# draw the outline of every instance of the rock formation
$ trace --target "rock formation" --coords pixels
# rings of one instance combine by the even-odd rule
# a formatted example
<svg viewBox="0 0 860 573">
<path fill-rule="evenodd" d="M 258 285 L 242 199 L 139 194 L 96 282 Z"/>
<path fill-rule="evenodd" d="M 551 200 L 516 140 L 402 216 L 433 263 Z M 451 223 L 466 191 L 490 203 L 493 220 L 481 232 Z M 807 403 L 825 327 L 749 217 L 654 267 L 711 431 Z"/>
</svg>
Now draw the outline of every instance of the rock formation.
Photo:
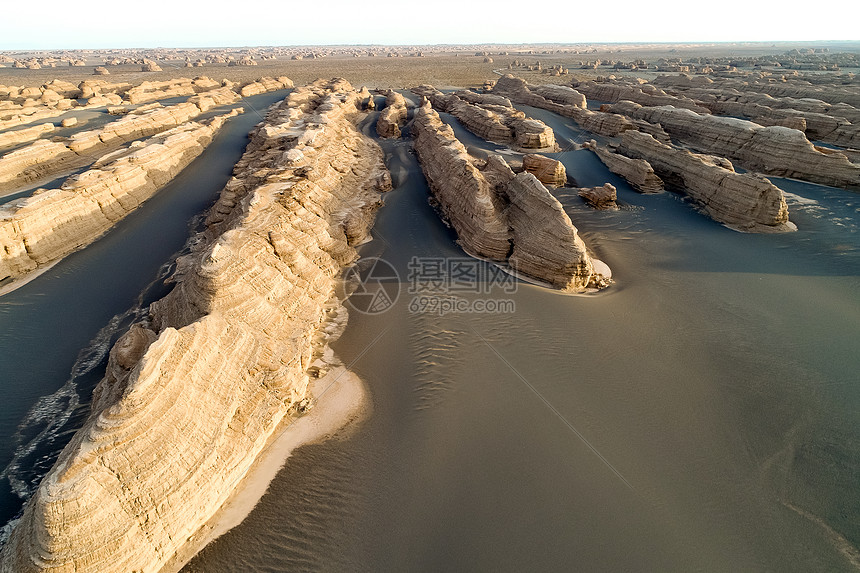
<svg viewBox="0 0 860 573">
<path fill-rule="evenodd" d="M 612 185 L 607 183 L 600 187 L 583 188 L 578 191 L 578 195 L 584 199 L 588 204 L 596 209 L 600 210 L 617 209 L 617 189 Z"/>
<path fill-rule="evenodd" d="M 93 241 L 151 196 L 202 152 L 227 118 L 236 113 L 214 117 L 205 125 L 192 122 L 169 130 L 109 158 L 95 168 L 68 179 L 60 189 L 38 190 L 30 197 L 14 201 L 0 208 L 0 279 L 19 276 L 58 259 Z"/>
<path fill-rule="evenodd" d="M 560 161 L 538 154 L 526 154 L 523 158 L 523 169 L 537 177 L 540 182 L 549 187 L 563 187 L 567 182 L 566 170 L 564 166 Z"/>
<path fill-rule="evenodd" d="M 457 233 L 460 244 L 467 253 L 506 265 L 518 273 L 541 281 L 561 290 L 571 292 L 581 291 L 600 282 L 602 277 L 597 275 L 585 246 L 561 205 L 530 172 L 515 174 L 500 156 L 492 154 L 486 162 L 471 157 L 449 126 L 443 123 L 428 101 L 416 113 L 412 129 L 415 148 L 435 201 L 442 215 Z"/>
<path fill-rule="evenodd" d="M 567 103 L 571 101 L 579 102 L 581 97 L 584 104 L 584 97 L 573 89 L 559 90 L 562 86 L 551 88 L 546 87 L 533 91 L 525 81 L 507 74 L 498 80 L 493 88 L 493 92 L 505 96 L 518 103 L 548 110 L 563 116 L 573 119 L 581 128 L 597 134 L 612 137 L 616 136 L 629 129 L 637 129 L 633 122 L 622 115 L 592 111 L 585 109 L 584 105 Z"/>
<path fill-rule="evenodd" d="M 0 148 L 14 145 L 38 139 L 45 134 L 54 130 L 55 126 L 50 123 L 46 123 L 27 128 L 11 131 L 4 132 L 0 133 Z"/>
<path fill-rule="evenodd" d="M 677 108 L 689 109 L 699 113 L 709 113 L 709 110 L 688 97 L 670 95 L 654 85 L 646 84 L 633 85 L 621 83 L 616 83 L 586 81 L 574 83 L 574 88 L 589 98 L 599 101 L 613 103 L 623 100 L 631 101 L 644 106 L 658 106 L 671 105 Z"/>
<path fill-rule="evenodd" d="M 405 98 L 400 94 L 392 90 L 387 90 L 385 94 L 386 96 L 386 105 L 380 114 L 376 126 L 376 130 L 379 136 L 386 138 L 399 138 L 401 134 L 400 128 L 406 121 L 408 113 L 407 104 Z"/>
<path fill-rule="evenodd" d="M 278 90 L 292 88 L 294 84 L 289 78 L 282 76 L 276 79 L 265 77 L 261 78 L 257 81 L 246 85 L 241 88 L 239 92 L 242 97 L 247 97 Z"/>
<path fill-rule="evenodd" d="M 658 123 L 673 137 L 701 151 L 716 154 L 739 161 L 745 168 L 776 176 L 790 177 L 837 187 L 860 189 L 860 165 L 851 163 L 846 156 L 833 150 L 815 146 L 807 140 L 803 132 L 779 126 L 764 127 L 746 120 L 708 115 L 701 115 L 686 109 L 678 109 L 671 106 L 655 107 L 644 107 L 629 103 L 625 112 L 637 118 L 653 123 Z"/>
<path fill-rule="evenodd" d="M 584 146 L 595 153 L 611 172 L 624 178 L 633 188 L 642 193 L 658 193 L 663 191 L 663 181 L 655 174 L 654 170 L 648 162 L 642 159 L 632 159 L 612 152 L 606 148 L 598 145 L 593 139 Z"/>
<path fill-rule="evenodd" d="M 471 92 L 464 93 L 465 98 L 485 102 L 480 104 L 471 103 L 456 93 L 445 95 L 430 86 L 422 86 L 412 91 L 429 98 L 434 108 L 452 114 L 468 130 L 486 140 L 499 143 L 511 143 L 522 149 L 546 149 L 555 150 L 556 146 L 554 134 L 551 128 L 540 121 L 527 118 L 525 114 L 508 106 L 495 104 L 496 98 L 487 99 Z"/>
<path fill-rule="evenodd" d="M 325 321 L 340 309 L 333 290 L 343 266 L 357 258 L 352 244 L 367 232 L 373 207 L 379 203 L 380 186 L 388 182 L 380 148 L 356 129 L 357 93 L 344 79 L 302 87 L 271 111 L 258 129 L 187 256 L 178 261 L 174 290 L 151 306 L 149 318 L 131 328 L 112 348 L 106 375 L 95 390 L 90 417 L 69 443 L 26 507 L 0 558 L 0 570 L 21 572 L 50 571 L 100 572 L 157 571 L 224 503 L 286 415 L 291 416 L 305 399 L 309 366 L 326 342 Z"/>
<path fill-rule="evenodd" d="M 752 174 L 739 174 L 734 171 L 730 162 L 722 158 L 695 153 L 659 142 L 649 135 L 634 130 L 623 134 L 618 152 L 635 159 L 643 159 L 651 165 L 658 176 L 669 186 L 688 195 L 696 205 L 715 220 L 741 230 L 755 232 L 776 232 L 796 230 L 795 226 L 789 222 L 787 205 L 782 191 L 763 177 Z"/>
</svg>

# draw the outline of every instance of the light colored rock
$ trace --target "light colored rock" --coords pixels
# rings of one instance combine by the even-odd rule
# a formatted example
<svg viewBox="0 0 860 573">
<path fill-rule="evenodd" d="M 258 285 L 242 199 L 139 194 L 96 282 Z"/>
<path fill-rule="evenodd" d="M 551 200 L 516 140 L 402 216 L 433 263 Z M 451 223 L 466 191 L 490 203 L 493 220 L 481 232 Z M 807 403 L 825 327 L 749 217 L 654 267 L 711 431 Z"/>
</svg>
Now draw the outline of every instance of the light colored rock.
<svg viewBox="0 0 860 573">
<path fill-rule="evenodd" d="M 565 90 L 542 88 L 542 95 L 532 90 L 525 81 L 507 74 L 498 80 L 493 88 L 493 92 L 507 97 L 515 102 L 545 109 L 572 119 L 582 128 L 597 134 L 612 137 L 616 136 L 624 131 L 637 128 L 633 122 L 622 115 L 590 111 L 582 106 L 580 98 L 581 94 L 577 95 Z M 577 104 L 564 103 L 574 100 Z M 558 101 L 548 98 L 550 97 L 558 98 Z"/>
<path fill-rule="evenodd" d="M 523 158 L 523 169 L 528 172 L 536 176 L 540 182 L 549 187 L 563 187 L 567 181 L 565 166 L 560 161 L 538 154 L 526 154 Z"/>
<path fill-rule="evenodd" d="M 348 234 L 367 232 L 371 209 L 379 203 L 379 185 L 386 180 L 381 150 L 355 128 L 357 93 L 344 81 L 317 83 L 306 89 L 313 96 L 290 98 L 270 111 L 265 124 L 292 131 L 296 137 L 270 139 L 258 129 L 187 256 L 179 259 L 174 290 L 150 307 L 150 316 L 129 331 L 112 349 L 105 377 L 95 389 L 91 415 L 73 438 L 26 507 L 0 558 L 0 570 L 19 573 L 44 572 L 110 573 L 159 570 L 224 503 L 282 421 L 305 404 L 310 365 L 321 355 L 328 337 L 325 319 L 340 309 L 334 289 L 343 266 L 357 258 Z M 277 164 L 287 144 L 303 151 L 313 164 L 300 171 Z M 302 133 L 314 129 L 313 142 L 302 143 Z"/>
<path fill-rule="evenodd" d="M 108 69 L 102 66 L 98 66 L 94 68 L 94 70 L 93 75 L 97 75 L 101 76 L 110 75 L 110 73 Z"/>
<path fill-rule="evenodd" d="M 44 135 L 54 130 L 55 126 L 51 122 L 26 128 L 12 131 L 8 131 L 0 133 L 0 148 L 14 145 L 38 139 Z"/>
<path fill-rule="evenodd" d="M 163 71 L 161 67 L 155 62 L 151 61 L 146 61 L 141 67 L 141 72 L 159 72 Z"/>
<path fill-rule="evenodd" d="M 480 161 L 471 157 L 449 126 L 443 123 L 428 101 L 416 112 L 412 130 L 415 148 L 435 201 L 443 217 L 457 232 L 459 243 L 468 254 L 489 259 L 560 290 L 571 292 L 582 291 L 599 281 L 584 244 L 560 204 L 533 174 L 525 172 L 515 175 L 501 156 L 491 155 L 487 161 Z"/>
<path fill-rule="evenodd" d="M 741 230 L 752 232 L 780 232 L 797 230 L 789 221 L 788 208 L 782 191 L 763 177 L 752 174 L 738 174 L 732 168 L 731 163 L 722 158 L 695 153 L 659 142 L 649 135 L 636 131 L 623 133 L 619 152 L 631 158 L 645 160 L 652 166 L 656 174 L 669 186 L 688 195 L 698 207 L 715 220 Z"/>
<path fill-rule="evenodd" d="M 294 84 L 289 78 L 283 76 L 276 79 L 268 77 L 264 77 L 255 82 L 243 86 L 239 92 L 242 97 L 247 97 L 278 90 L 292 88 Z"/>
<path fill-rule="evenodd" d="M 480 94 L 464 95 L 474 101 L 481 101 L 485 103 L 473 104 L 455 94 L 445 95 L 430 86 L 421 86 L 412 91 L 429 98 L 434 107 L 452 114 L 465 128 L 486 140 L 499 143 L 512 143 L 521 149 L 543 149 L 556 150 L 555 136 L 551 128 L 538 120 L 527 118 L 525 114 L 508 106 L 489 103 L 495 99 L 480 98 Z"/>
<path fill-rule="evenodd" d="M 617 209 L 617 189 L 612 185 L 607 183 L 600 187 L 583 188 L 578 191 L 578 195 L 584 199 L 588 204 L 596 209 L 600 210 Z"/>
<path fill-rule="evenodd" d="M 66 118 L 61 121 L 61 127 L 70 127 L 74 126 L 78 124 L 78 119 L 75 117 L 68 117 L 70 118 Z"/>
<path fill-rule="evenodd" d="M 689 109 L 699 113 L 711 113 L 708 109 L 698 104 L 688 97 L 671 95 L 656 86 L 649 84 L 633 84 L 618 82 L 602 82 L 584 81 L 574 83 L 575 89 L 591 99 L 605 102 L 614 103 L 624 100 L 633 102 L 645 106 L 658 106 L 671 105 L 677 108 Z"/>
<path fill-rule="evenodd" d="M 585 146 L 595 152 L 595 153 L 611 172 L 624 178 L 633 188 L 642 193 L 658 193 L 663 191 L 663 181 L 655 174 L 654 170 L 648 162 L 642 159 L 633 159 L 614 153 L 603 147 L 599 146 L 593 140 Z"/>
<path fill-rule="evenodd" d="M 739 161 L 745 168 L 776 176 L 790 177 L 837 187 L 860 189 L 860 165 L 851 163 L 845 155 L 833 150 L 815 146 L 799 131 L 779 126 L 764 127 L 749 121 L 711 115 L 701 115 L 686 109 L 678 109 L 670 106 L 658 107 L 643 107 L 633 104 L 634 108 L 629 113 L 635 117 L 653 123 L 658 123 L 673 137 L 701 151 L 720 155 Z"/>
<path fill-rule="evenodd" d="M 400 94 L 392 90 L 385 91 L 386 99 L 386 106 L 381 112 L 377 121 L 376 128 L 378 135 L 385 138 L 398 138 L 401 134 L 401 128 L 406 121 L 408 113 L 407 104 L 405 98 Z"/>
<path fill-rule="evenodd" d="M 11 202 L 0 208 L 0 278 L 16 277 L 62 257 L 94 240 L 153 194 L 203 151 L 228 115 L 216 117 L 205 125 L 190 123 L 165 132 L 128 151 L 120 158 L 71 178 L 59 189 L 37 191 L 30 197 Z"/>
</svg>

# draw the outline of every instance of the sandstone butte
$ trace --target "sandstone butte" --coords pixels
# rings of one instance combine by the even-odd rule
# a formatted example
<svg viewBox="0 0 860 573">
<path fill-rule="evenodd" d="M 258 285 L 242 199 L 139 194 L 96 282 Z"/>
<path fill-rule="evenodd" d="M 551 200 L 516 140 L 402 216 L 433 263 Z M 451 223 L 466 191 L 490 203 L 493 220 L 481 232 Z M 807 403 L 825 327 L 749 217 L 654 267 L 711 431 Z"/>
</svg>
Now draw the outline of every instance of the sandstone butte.
<svg viewBox="0 0 860 573">
<path fill-rule="evenodd" d="M 481 138 L 498 143 L 511 143 L 521 149 L 546 149 L 555 152 L 556 146 L 554 133 L 550 127 L 537 120 L 526 118 L 525 113 L 515 110 L 510 103 L 499 105 L 499 97 L 491 94 L 479 94 L 472 92 L 457 92 L 453 94 L 443 94 L 431 86 L 420 86 L 412 91 L 428 98 L 435 109 L 452 114 L 467 129 Z"/>
<path fill-rule="evenodd" d="M 798 130 L 777 126 L 764 127 L 749 121 L 711 115 L 701 115 L 686 109 L 678 109 L 671 106 L 653 107 L 644 107 L 634 103 L 613 105 L 614 110 L 623 110 L 625 114 L 653 123 L 659 123 L 670 135 L 702 152 L 713 153 L 736 160 L 748 169 L 771 175 L 794 178 L 837 187 L 860 189 L 860 164 L 854 164 L 845 155 L 834 150 L 815 146 Z"/>
<path fill-rule="evenodd" d="M 367 234 L 381 191 L 391 186 L 380 148 L 355 127 L 364 116 L 357 108 L 357 92 L 343 79 L 301 87 L 272 109 L 253 133 L 248 147 L 193 245 L 191 253 L 178 261 L 174 290 L 151 306 L 149 317 L 133 326 L 112 348 L 106 374 L 95 390 L 90 416 L 43 480 L 0 556 L 2 572 L 156 572 L 222 506 L 280 423 L 305 400 L 311 362 L 325 344 L 325 320 L 341 308 L 333 288 L 343 268 L 357 258 L 353 246 Z"/>
<path fill-rule="evenodd" d="M 562 291 L 578 292 L 608 284 L 607 278 L 596 272 L 585 245 L 561 205 L 531 172 L 515 174 L 499 155 L 491 155 L 485 162 L 471 157 L 448 125 L 444 123 L 428 101 L 417 110 L 412 127 L 415 149 L 437 206 L 443 217 L 457 233 L 459 242 L 467 253 L 507 266 L 517 273 L 540 281 Z"/>
<path fill-rule="evenodd" d="M 664 190 L 663 182 L 655 173 L 651 165 L 643 159 L 632 159 L 613 152 L 606 148 L 598 145 L 595 140 L 585 143 L 585 147 L 592 150 L 611 172 L 622 177 L 636 190 L 642 193 L 658 193 Z"/>
<path fill-rule="evenodd" d="M 401 135 L 401 127 L 405 124 L 408 114 L 407 102 L 403 96 L 393 90 L 388 90 L 385 92 L 386 98 L 386 106 L 380 113 L 376 126 L 376 130 L 379 136 L 386 138 L 399 138 Z"/>
<path fill-rule="evenodd" d="M 135 209 L 183 169 L 205 149 L 227 118 L 237 115 L 238 110 L 217 116 L 203 124 L 192 122 L 173 128 L 100 160 L 96 167 L 68 179 L 59 189 L 37 190 L 32 196 L 0 206 L 0 279 L 18 277 L 54 261 L 90 243 Z"/>
<path fill-rule="evenodd" d="M 715 220 L 740 230 L 751 232 L 780 232 L 796 230 L 796 226 L 789 221 L 787 205 L 782 191 L 762 176 L 736 173 L 728 160 L 715 156 L 699 154 L 659 142 L 650 135 L 630 130 L 622 135 L 619 152 L 629 157 L 646 160 L 667 185 L 688 195 L 698 207 Z"/>
</svg>

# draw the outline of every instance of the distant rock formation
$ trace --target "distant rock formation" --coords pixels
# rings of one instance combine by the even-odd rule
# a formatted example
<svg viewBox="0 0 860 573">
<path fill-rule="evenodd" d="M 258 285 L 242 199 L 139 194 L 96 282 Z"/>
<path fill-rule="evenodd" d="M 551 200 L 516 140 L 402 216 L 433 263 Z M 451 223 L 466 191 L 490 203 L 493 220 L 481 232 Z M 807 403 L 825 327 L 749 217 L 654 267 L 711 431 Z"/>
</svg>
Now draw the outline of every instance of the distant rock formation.
<svg viewBox="0 0 860 573">
<path fill-rule="evenodd" d="M 578 195 L 584 199 L 588 204 L 596 209 L 600 210 L 617 209 L 617 189 L 612 185 L 607 183 L 600 187 L 583 188 L 578 191 Z"/>
<path fill-rule="evenodd" d="M 753 232 L 779 232 L 796 230 L 795 226 L 789 222 L 787 205 L 782 191 L 763 177 L 752 174 L 740 174 L 735 172 L 730 162 L 722 158 L 709 155 L 698 154 L 659 142 L 650 135 L 635 131 L 630 131 L 623 134 L 618 152 L 635 159 L 643 159 L 651 165 L 658 176 L 669 186 L 688 195 L 698 207 L 715 220 L 741 230 Z"/>
<path fill-rule="evenodd" d="M 654 170 L 648 162 L 642 159 L 633 159 L 611 152 L 607 148 L 599 146 L 593 139 L 584 146 L 592 150 L 608 168 L 611 172 L 624 178 L 633 188 L 642 193 L 658 193 L 664 191 L 663 181 L 655 174 Z"/>
<path fill-rule="evenodd" d="M 525 81 L 510 75 L 506 75 L 498 80 L 493 88 L 493 93 L 505 96 L 518 103 L 548 110 L 563 116 L 571 118 L 582 128 L 597 134 L 612 137 L 616 136 L 627 130 L 636 129 L 634 122 L 622 115 L 591 111 L 585 108 L 585 100 L 583 95 L 570 88 L 565 89 L 561 86 L 537 88 L 533 91 Z M 577 103 L 568 103 L 572 101 Z"/>
<path fill-rule="evenodd" d="M 499 102 L 498 96 L 485 96 L 471 92 L 459 92 L 452 94 L 443 94 L 431 86 L 422 86 L 412 91 L 429 98 L 433 106 L 440 111 L 451 113 L 468 130 L 486 140 L 499 143 L 512 143 L 522 149 L 556 149 L 554 133 L 550 127 L 537 120 L 527 118 L 524 113 L 513 109 L 509 101 Z M 480 103 L 468 103 L 472 101 Z"/>
<path fill-rule="evenodd" d="M 566 170 L 564 166 L 560 161 L 538 154 L 526 154 L 523 158 L 523 169 L 528 172 L 536 176 L 540 182 L 549 187 L 563 187 L 567 182 Z"/>
<path fill-rule="evenodd" d="M 376 130 L 379 136 L 386 138 L 399 138 L 401 134 L 401 128 L 406 121 L 408 113 L 407 103 L 404 97 L 393 90 L 388 90 L 385 92 L 386 98 L 386 105 L 380 114 L 376 126 Z"/>
<path fill-rule="evenodd" d="M 629 85 L 631 84 L 586 81 L 573 83 L 573 87 L 579 92 L 592 99 L 604 102 L 613 103 L 623 100 L 631 101 L 644 106 L 658 106 L 671 105 L 677 108 L 689 109 L 698 113 L 710 113 L 708 109 L 700 105 L 688 97 L 670 95 L 654 85 L 649 84 Z"/>
<path fill-rule="evenodd" d="M 544 282 L 559 290 L 577 292 L 603 284 L 604 277 L 596 273 L 585 246 L 561 205 L 530 172 L 515 174 L 500 156 L 492 154 L 486 162 L 471 158 L 449 125 L 443 123 L 428 101 L 416 113 L 412 129 L 415 148 L 437 205 L 443 216 L 458 234 L 459 242 L 467 253 L 507 265 L 518 273 Z"/>
<path fill-rule="evenodd" d="M 292 88 L 294 84 L 289 78 L 282 76 L 275 79 L 267 77 L 260 78 L 259 80 L 246 85 L 241 88 L 239 92 L 242 97 L 247 97 L 278 90 Z"/>
<path fill-rule="evenodd" d="M 779 126 L 764 127 L 746 120 L 710 115 L 701 115 L 686 109 L 678 109 L 671 106 L 657 107 L 643 107 L 636 104 L 629 104 L 624 111 L 632 116 L 653 123 L 658 123 L 673 137 L 703 152 L 718 154 L 739 161 L 745 168 L 772 175 L 795 178 L 838 187 L 860 189 L 860 165 L 851 163 L 847 157 L 837 151 L 812 145 L 801 131 Z"/>
<path fill-rule="evenodd" d="M 236 114 L 230 113 L 213 118 L 204 125 L 192 122 L 159 134 L 130 149 L 111 155 L 100 166 L 68 179 L 60 189 L 39 190 L 30 197 L 0 206 L 0 278 L 17 277 L 56 260 L 81 247 L 90 243 L 145 201 L 203 151 L 227 118 Z"/>
<path fill-rule="evenodd" d="M 0 558 L 0 570 L 27 573 L 39 571 L 101 573 L 159 570 L 225 502 L 283 419 L 294 414 L 305 400 L 311 363 L 321 354 L 327 339 L 326 320 L 341 309 L 334 289 L 339 273 L 357 257 L 353 245 L 367 232 L 382 189 L 391 184 L 378 145 L 357 130 L 357 92 L 343 79 L 302 87 L 268 113 L 266 120 L 253 133 L 248 147 L 188 254 L 178 261 L 173 291 L 150 307 L 150 316 L 132 327 L 112 348 L 106 374 L 94 392 L 90 416 L 70 442 L 27 505 Z"/>
</svg>

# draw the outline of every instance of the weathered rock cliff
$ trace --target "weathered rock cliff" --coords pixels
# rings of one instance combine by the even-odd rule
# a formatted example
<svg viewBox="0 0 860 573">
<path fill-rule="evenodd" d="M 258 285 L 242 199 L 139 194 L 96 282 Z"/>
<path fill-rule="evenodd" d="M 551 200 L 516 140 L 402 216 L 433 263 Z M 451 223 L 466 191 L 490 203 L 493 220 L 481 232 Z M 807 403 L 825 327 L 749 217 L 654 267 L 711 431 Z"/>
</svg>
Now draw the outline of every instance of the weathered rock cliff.
<svg viewBox="0 0 860 573">
<path fill-rule="evenodd" d="M 567 182 L 566 170 L 563 164 L 557 160 L 538 154 L 526 154 L 523 158 L 523 169 L 537 177 L 540 182 L 549 187 L 563 187 Z"/>
<path fill-rule="evenodd" d="M 444 124 L 428 102 L 417 110 L 412 129 L 416 151 L 438 208 L 457 233 L 460 243 L 466 252 L 507 265 L 516 272 L 539 280 L 563 291 L 577 292 L 600 283 L 603 277 L 596 274 L 585 246 L 561 205 L 531 172 L 515 174 L 500 156 L 494 154 L 485 162 L 471 157 L 448 125 Z"/>
<path fill-rule="evenodd" d="M 271 111 L 258 129 L 188 256 L 179 261 L 174 290 L 151 307 L 149 319 L 133 327 L 112 349 L 106 375 L 95 391 L 91 416 L 67 447 L 30 502 L 0 557 L 2 572 L 156 572 L 223 504 L 281 421 L 305 399 L 309 364 L 325 341 L 324 319 L 338 308 L 334 295 L 335 278 L 356 255 L 347 236 L 366 233 L 368 209 L 379 202 L 379 186 L 388 181 L 379 147 L 355 129 L 357 93 L 342 79 L 301 88 Z"/>
<path fill-rule="evenodd" d="M 646 160 L 667 185 L 686 194 L 706 213 L 715 220 L 745 231 L 758 232 L 791 231 L 797 228 L 788 220 L 788 211 L 783 192 L 766 179 L 757 175 L 736 173 L 728 160 L 713 156 L 698 154 L 659 142 L 647 134 L 631 131 L 622 136 L 619 152 L 631 158 Z"/>
<path fill-rule="evenodd" d="M 39 190 L 30 197 L 9 203 L 0 208 L 0 279 L 19 276 L 58 259 L 96 239 L 153 194 L 203 151 L 231 113 L 215 117 L 204 125 L 192 122 L 167 131 L 142 142 L 102 165 L 71 178 L 59 189 Z"/>
</svg>

